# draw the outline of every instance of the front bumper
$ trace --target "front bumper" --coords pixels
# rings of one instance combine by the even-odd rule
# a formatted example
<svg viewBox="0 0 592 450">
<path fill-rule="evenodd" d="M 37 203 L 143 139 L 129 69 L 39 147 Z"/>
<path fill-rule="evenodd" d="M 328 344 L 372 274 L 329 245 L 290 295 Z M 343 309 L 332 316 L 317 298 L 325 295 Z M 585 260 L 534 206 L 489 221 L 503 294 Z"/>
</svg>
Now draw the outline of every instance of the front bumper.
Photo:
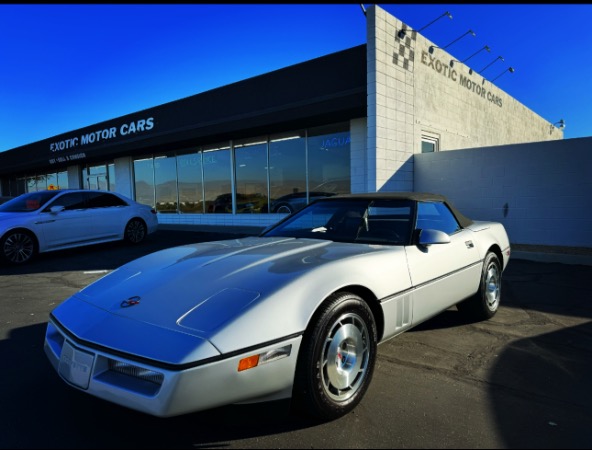
<svg viewBox="0 0 592 450">
<path fill-rule="evenodd" d="M 144 362 L 120 353 L 97 349 L 73 338 L 54 321 L 50 321 L 47 327 L 44 348 L 46 354 L 58 374 L 70 385 L 102 399 L 142 412 L 159 417 L 169 417 L 236 403 L 244 403 L 282 399 L 291 396 L 298 352 L 302 336 L 293 337 L 259 348 L 201 365 L 175 368 L 168 365 L 152 364 L 148 361 Z M 239 361 L 245 357 L 291 345 L 290 356 L 240 372 L 238 370 Z"/>
</svg>

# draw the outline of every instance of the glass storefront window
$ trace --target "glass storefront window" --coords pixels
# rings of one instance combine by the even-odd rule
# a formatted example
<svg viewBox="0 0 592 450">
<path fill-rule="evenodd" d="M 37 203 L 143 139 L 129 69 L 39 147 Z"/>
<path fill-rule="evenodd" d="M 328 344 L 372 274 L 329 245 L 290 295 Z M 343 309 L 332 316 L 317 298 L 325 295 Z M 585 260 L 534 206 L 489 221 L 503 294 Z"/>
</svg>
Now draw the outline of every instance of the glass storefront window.
<svg viewBox="0 0 592 450">
<path fill-rule="evenodd" d="M 68 189 L 69 187 L 68 179 L 68 175 L 67 171 L 62 171 L 64 172 L 59 172 L 57 175 L 57 184 L 59 189 Z"/>
<path fill-rule="evenodd" d="M 351 193 L 351 152 L 349 124 L 342 124 L 316 128 L 309 130 L 307 141 L 308 155 L 308 178 L 309 194 L 311 198 L 316 195 L 346 194 Z"/>
<path fill-rule="evenodd" d="M 161 213 L 177 213 L 177 180 L 176 157 L 172 156 L 156 156 L 154 159 L 154 172 L 155 188 L 156 210 Z"/>
<path fill-rule="evenodd" d="M 115 167 L 115 166 L 114 162 L 107 165 L 108 173 L 107 172 L 108 185 L 108 190 L 114 192 L 116 189 Z"/>
<path fill-rule="evenodd" d="M 57 173 L 51 173 L 46 175 L 46 181 L 47 189 L 50 190 L 54 190 L 59 189 L 58 177 Z"/>
<path fill-rule="evenodd" d="M 47 175 L 34 175 L 36 176 L 27 177 L 27 192 L 43 191 L 47 189 Z"/>
<path fill-rule="evenodd" d="M 179 194 L 179 211 L 183 213 L 204 213 L 202 172 L 202 152 L 195 153 L 182 155 L 177 156 L 178 196 Z"/>
<path fill-rule="evenodd" d="M 19 178 L 18 181 L 22 185 L 15 190 L 20 194 L 23 193 L 23 183 L 25 192 L 31 192 L 47 190 L 68 189 L 68 180 L 67 171 L 56 173 L 40 174 L 23 178 Z"/>
<path fill-rule="evenodd" d="M 268 211 L 267 180 L 267 140 L 257 142 L 238 144 L 234 145 L 235 159 L 236 213 L 259 213 Z"/>
<path fill-rule="evenodd" d="M 312 129 L 273 135 L 269 138 L 253 138 L 234 142 L 232 150 L 229 145 L 214 145 L 203 148 L 200 152 L 134 160 L 136 200 L 147 204 L 156 205 L 158 212 L 207 213 L 233 213 L 294 212 L 319 196 L 350 193 L 350 141 L 349 122 Z"/>
<path fill-rule="evenodd" d="M 306 205 L 307 201 L 306 188 L 306 141 L 304 132 L 271 136 L 269 146 L 270 205 L 270 212 L 291 212 Z"/>
<path fill-rule="evenodd" d="M 93 166 L 86 166 L 81 171 L 83 189 L 102 190 L 110 191 L 110 181 L 111 173 L 113 173 L 112 178 L 115 179 L 113 162 L 109 164 L 101 164 Z M 113 169 L 109 168 L 113 165 Z"/>
<path fill-rule="evenodd" d="M 217 148 L 204 150 L 202 164 L 203 164 L 205 203 L 207 213 L 232 213 L 232 195 L 230 147 L 219 147 Z"/>
<path fill-rule="evenodd" d="M 154 175 L 154 166 L 152 157 L 142 159 L 134 160 L 134 171 L 135 199 L 137 202 L 151 206 L 155 206 Z"/>
</svg>

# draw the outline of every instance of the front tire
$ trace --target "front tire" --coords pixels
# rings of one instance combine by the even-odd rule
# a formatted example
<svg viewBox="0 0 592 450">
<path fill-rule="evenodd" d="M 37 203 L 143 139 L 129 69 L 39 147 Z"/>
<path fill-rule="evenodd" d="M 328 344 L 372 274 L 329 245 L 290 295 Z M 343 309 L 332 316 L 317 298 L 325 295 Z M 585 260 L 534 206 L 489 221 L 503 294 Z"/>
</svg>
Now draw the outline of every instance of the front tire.
<svg viewBox="0 0 592 450">
<path fill-rule="evenodd" d="M 128 243 L 133 244 L 138 244 L 142 242 L 146 238 L 147 232 L 147 228 L 145 223 L 141 219 L 135 218 L 130 220 L 126 226 L 124 233 L 124 238 Z"/>
<path fill-rule="evenodd" d="M 29 232 L 21 230 L 15 230 L 6 234 L 0 241 L 0 258 L 7 263 L 14 265 L 19 265 L 27 263 L 33 259 L 37 252 L 37 242 L 33 235 Z"/>
<path fill-rule="evenodd" d="M 490 252 L 486 257 L 484 263 L 478 292 L 472 297 L 458 304 L 457 309 L 470 320 L 475 321 L 480 321 L 489 319 L 495 315 L 499 307 L 501 299 L 502 268 L 498 258 L 494 253 Z"/>
<path fill-rule="evenodd" d="M 338 293 L 328 298 L 318 311 L 305 334 L 299 357 L 296 375 L 293 399 L 297 408 L 308 415 L 323 421 L 336 419 L 352 411 L 362 399 L 371 381 L 374 369 L 377 349 L 377 332 L 373 314 L 368 305 L 359 296 L 349 293 Z"/>
</svg>

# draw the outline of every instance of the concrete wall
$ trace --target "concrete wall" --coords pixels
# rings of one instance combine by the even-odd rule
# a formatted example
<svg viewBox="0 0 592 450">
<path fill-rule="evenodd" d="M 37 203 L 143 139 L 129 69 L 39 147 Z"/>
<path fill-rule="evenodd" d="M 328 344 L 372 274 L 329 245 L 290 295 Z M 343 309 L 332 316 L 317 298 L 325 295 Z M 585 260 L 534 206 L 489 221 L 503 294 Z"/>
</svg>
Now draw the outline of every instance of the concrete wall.
<svg viewBox="0 0 592 450">
<path fill-rule="evenodd" d="M 409 46 L 403 48 L 404 57 L 395 58 L 395 54 L 399 55 L 399 45 L 395 41 L 396 30 L 401 28 L 402 22 L 374 4 L 367 9 L 367 96 L 368 156 L 375 161 L 375 167 L 369 166 L 367 192 L 411 190 L 413 183 L 413 166 L 412 157 L 415 148 L 416 138 L 414 131 L 415 104 L 414 87 L 414 73 L 413 49 Z"/>
<path fill-rule="evenodd" d="M 505 225 L 512 243 L 519 244 L 582 247 L 592 248 L 592 137 L 459 150 L 415 155 L 415 177 L 414 190 L 444 194 L 467 216 L 476 220 L 492 220 L 501 222 Z"/>
</svg>

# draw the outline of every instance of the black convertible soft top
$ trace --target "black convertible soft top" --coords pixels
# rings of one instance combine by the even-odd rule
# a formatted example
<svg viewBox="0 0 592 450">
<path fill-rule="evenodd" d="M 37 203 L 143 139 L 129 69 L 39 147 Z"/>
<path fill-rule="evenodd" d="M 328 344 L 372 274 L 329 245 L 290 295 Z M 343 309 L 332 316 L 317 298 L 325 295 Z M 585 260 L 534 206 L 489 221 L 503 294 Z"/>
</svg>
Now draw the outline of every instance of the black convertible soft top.
<svg viewBox="0 0 592 450">
<path fill-rule="evenodd" d="M 380 200 L 408 200 L 420 202 L 423 201 L 432 201 L 441 202 L 447 205 L 452 212 L 459 223 L 464 228 L 471 225 L 473 221 L 462 214 L 453 206 L 445 196 L 438 194 L 414 192 L 394 192 L 390 193 L 384 192 L 380 192 L 376 193 L 343 194 L 326 198 L 322 198 L 316 201 L 334 200 L 337 199 L 354 199 L 369 200 L 373 199 Z"/>
</svg>

